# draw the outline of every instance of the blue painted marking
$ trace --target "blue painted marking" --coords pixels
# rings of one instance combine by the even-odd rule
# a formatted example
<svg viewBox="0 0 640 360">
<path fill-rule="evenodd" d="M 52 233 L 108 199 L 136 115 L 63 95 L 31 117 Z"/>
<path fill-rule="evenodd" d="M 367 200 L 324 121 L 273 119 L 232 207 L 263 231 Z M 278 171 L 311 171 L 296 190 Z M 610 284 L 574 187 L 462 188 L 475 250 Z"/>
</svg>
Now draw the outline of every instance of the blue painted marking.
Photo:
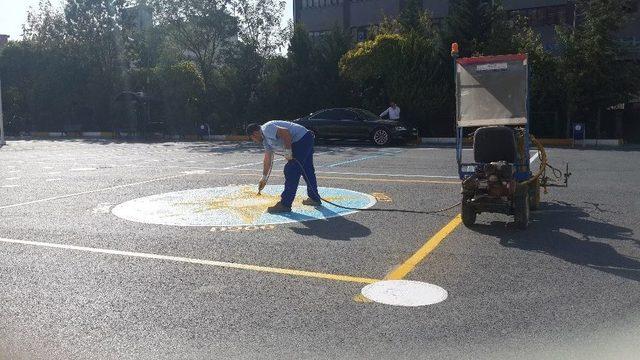
<svg viewBox="0 0 640 360">
<path fill-rule="evenodd" d="M 248 226 L 278 224 L 327 219 L 334 217 L 343 216 L 357 212 L 356 210 L 343 209 L 324 202 L 321 207 L 306 206 L 301 204 L 301 199 L 293 204 L 292 212 L 280 214 L 266 214 L 266 208 L 278 201 L 284 186 L 268 185 L 263 191 L 263 196 L 258 196 L 254 193 L 255 185 L 232 186 L 188 190 L 161 194 L 135 199 L 121 204 L 111 209 L 114 215 L 130 221 L 151 224 L 181 226 Z M 354 208 L 368 208 L 376 204 L 376 199 L 370 195 L 350 190 L 334 188 L 318 188 L 321 196 L 341 205 Z M 302 198 L 306 197 L 306 187 L 300 185 L 297 197 Z"/>
</svg>

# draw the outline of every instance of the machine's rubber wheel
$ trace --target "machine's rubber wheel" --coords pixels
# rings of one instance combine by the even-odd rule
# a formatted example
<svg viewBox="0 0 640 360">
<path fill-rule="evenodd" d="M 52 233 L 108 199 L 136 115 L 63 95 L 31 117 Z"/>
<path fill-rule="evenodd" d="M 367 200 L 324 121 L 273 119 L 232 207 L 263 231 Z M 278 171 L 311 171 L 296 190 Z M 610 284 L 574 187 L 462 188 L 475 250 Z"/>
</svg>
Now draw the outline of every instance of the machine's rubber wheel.
<svg viewBox="0 0 640 360">
<path fill-rule="evenodd" d="M 528 189 L 528 186 L 525 185 L 516 190 L 516 192 L 514 195 L 514 220 L 517 227 L 523 230 L 527 228 L 529 224 L 530 212 L 530 197 Z"/>
<path fill-rule="evenodd" d="M 475 210 L 472 205 L 470 199 L 464 196 L 461 205 L 461 215 L 463 224 L 467 227 L 471 227 L 475 224 L 477 215 Z"/>
<path fill-rule="evenodd" d="M 503 126 L 491 126 L 477 129 L 474 135 L 474 142 L 473 146 L 475 163 L 487 163 L 501 161 L 505 161 L 509 163 L 515 163 L 517 150 L 516 146 L 515 135 L 513 129 Z"/>
<path fill-rule="evenodd" d="M 530 210 L 534 211 L 538 209 L 540 205 L 541 197 L 540 190 L 541 192 L 540 186 L 539 179 L 534 182 L 533 182 L 529 188 L 530 199 L 529 200 L 529 206 Z"/>
<path fill-rule="evenodd" d="M 379 128 L 375 130 L 374 131 L 372 135 L 372 141 L 373 141 L 375 145 L 382 146 L 389 144 L 391 137 L 389 131 L 383 128 Z"/>
</svg>

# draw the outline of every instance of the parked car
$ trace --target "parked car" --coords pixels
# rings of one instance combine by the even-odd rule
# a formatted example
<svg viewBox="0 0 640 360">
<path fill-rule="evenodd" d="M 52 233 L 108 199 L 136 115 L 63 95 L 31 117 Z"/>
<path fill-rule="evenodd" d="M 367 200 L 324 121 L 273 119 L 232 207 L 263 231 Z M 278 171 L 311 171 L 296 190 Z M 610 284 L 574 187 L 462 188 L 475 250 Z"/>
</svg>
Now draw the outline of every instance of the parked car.
<svg viewBox="0 0 640 360">
<path fill-rule="evenodd" d="M 365 139 L 373 141 L 373 143 L 379 146 L 387 145 L 394 141 L 400 141 L 404 142 L 415 139 L 418 134 L 417 129 L 408 126 L 399 121 L 383 119 L 367 110 L 355 108 L 335 108 L 321 110 L 304 117 L 294 120 L 294 122 L 298 123 L 313 131 L 316 137 L 322 139 Z"/>
</svg>

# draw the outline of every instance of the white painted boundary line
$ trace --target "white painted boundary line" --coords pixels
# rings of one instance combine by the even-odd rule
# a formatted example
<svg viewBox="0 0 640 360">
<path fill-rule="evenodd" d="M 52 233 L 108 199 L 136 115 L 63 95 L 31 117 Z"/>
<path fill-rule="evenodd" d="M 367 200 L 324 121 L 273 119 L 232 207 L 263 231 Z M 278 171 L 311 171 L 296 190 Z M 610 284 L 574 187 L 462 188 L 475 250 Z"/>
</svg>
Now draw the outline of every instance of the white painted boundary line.
<svg viewBox="0 0 640 360">
<path fill-rule="evenodd" d="M 151 259 L 211 266 L 222 268 L 228 268 L 242 270 L 246 270 L 269 273 L 298 276 L 313 278 L 350 282 L 370 284 L 379 281 L 378 279 L 323 273 L 301 270 L 282 268 L 277 268 L 255 265 L 198 259 L 175 256 L 171 256 L 154 254 L 95 248 L 61 244 L 0 238 L 0 242 L 14 244 L 18 244 L 30 246 L 35 246 L 78 251 L 120 256 Z"/>
<path fill-rule="evenodd" d="M 411 174 L 399 174 L 377 173 L 346 172 L 320 171 L 316 171 L 316 174 L 346 175 L 376 176 L 392 177 L 411 178 L 443 178 L 458 179 L 458 176 L 433 175 Z M 241 169 L 237 168 L 236 171 L 261 171 L 261 169 Z M 225 170 L 228 168 L 199 168 L 197 169 L 218 170 Z M 273 170 L 278 170 L 277 168 Z"/>
<path fill-rule="evenodd" d="M 380 151 L 375 154 L 354 159 L 326 165 L 316 166 L 319 168 L 330 168 L 346 164 L 362 161 L 375 158 L 386 156 L 391 156 L 399 154 L 405 151 L 404 150 L 390 149 L 385 151 Z"/>
<path fill-rule="evenodd" d="M 222 170 L 237 169 L 243 167 L 251 166 L 256 165 L 260 165 L 264 163 L 261 161 L 259 162 L 242 164 L 233 166 L 226 167 L 219 169 Z M 274 159 L 273 161 L 274 163 L 277 162 L 285 160 L 284 158 Z"/>
<path fill-rule="evenodd" d="M 346 164 L 362 161 L 366 160 L 381 157 L 386 155 L 379 154 L 381 155 L 373 155 L 355 159 L 350 160 L 336 163 L 327 165 L 317 166 L 320 167 L 325 167 L 330 168 Z"/>
<path fill-rule="evenodd" d="M 176 175 L 153 179 L 132 183 L 99 189 L 75 193 L 57 196 L 20 203 L 0 206 L 0 210 L 10 208 L 28 205 L 50 201 L 73 197 L 83 195 L 101 192 L 129 187 L 144 184 L 160 181 L 182 177 L 187 176 L 192 174 L 180 174 Z"/>
</svg>

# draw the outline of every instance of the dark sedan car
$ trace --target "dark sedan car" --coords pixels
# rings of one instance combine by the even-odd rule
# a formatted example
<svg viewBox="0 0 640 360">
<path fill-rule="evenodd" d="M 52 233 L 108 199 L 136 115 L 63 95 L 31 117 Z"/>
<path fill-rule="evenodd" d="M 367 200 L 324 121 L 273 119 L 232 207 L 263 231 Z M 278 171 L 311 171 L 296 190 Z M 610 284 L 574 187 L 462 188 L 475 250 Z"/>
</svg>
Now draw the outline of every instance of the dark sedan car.
<svg viewBox="0 0 640 360">
<path fill-rule="evenodd" d="M 317 138 L 332 139 L 367 139 L 373 141 L 375 145 L 383 146 L 388 144 L 395 140 L 404 142 L 415 139 L 418 134 L 416 128 L 411 128 L 399 121 L 391 120 L 385 120 L 367 110 L 352 108 L 336 108 L 321 110 L 301 118 L 294 121 L 304 126 L 308 129 L 314 132 Z"/>
</svg>

